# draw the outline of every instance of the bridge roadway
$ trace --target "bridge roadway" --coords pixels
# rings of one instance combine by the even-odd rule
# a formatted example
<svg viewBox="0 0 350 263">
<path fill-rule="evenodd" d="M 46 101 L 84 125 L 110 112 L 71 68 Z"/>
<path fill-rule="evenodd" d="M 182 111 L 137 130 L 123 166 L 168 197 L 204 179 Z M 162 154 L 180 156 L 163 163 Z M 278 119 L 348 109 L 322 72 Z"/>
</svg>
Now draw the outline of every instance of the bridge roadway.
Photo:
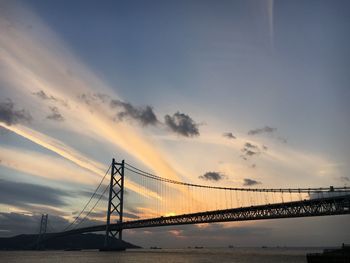
<svg viewBox="0 0 350 263">
<path fill-rule="evenodd" d="M 350 214 L 350 195 L 348 191 L 347 193 L 340 196 L 306 200 L 272 204 L 221 210 L 210 211 L 172 216 L 130 221 L 119 223 L 111 224 L 109 229 L 114 230 L 167 226 L 204 223 L 242 221 L 254 220 L 292 218 L 301 217 L 324 216 Z M 62 232 L 46 234 L 46 239 L 62 236 L 91 232 L 105 231 L 107 225 L 98 225 L 96 226 L 86 227 Z"/>
</svg>

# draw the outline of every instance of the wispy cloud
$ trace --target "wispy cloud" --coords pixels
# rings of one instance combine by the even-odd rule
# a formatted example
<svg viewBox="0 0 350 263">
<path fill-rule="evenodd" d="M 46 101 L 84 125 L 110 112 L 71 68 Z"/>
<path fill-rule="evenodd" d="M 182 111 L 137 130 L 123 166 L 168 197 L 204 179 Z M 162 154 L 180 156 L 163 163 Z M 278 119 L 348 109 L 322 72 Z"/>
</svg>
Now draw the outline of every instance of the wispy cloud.
<svg viewBox="0 0 350 263">
<path fill-rule="evenodd" d="M 269 126 L 264 126 L 266 127 L 260 128 L 249 130 L 247 134 L 251 136 L 254 136 L 264 134 L 269 134 L 277 140 L 283 143 L 287 143 L 287 139 L 285 137 L 279 136 L 280 135 L 276 134 L 277 130 L 277 128 L 274 128 Z"/>
<path fill-rule="evenodd" d="M 45 178 L 55 181 L 64 181 L 74 183 L 93 185 L 99 182 L 100 175 L 95 173 L 94 172 L 68 161 L 60 157 L 51 155 L 45 153 L 19 148 L 0 146 L 0 157 L 1 161 L 0 165 L 23 173 Z"/>
<path fill-rule="evenodd" d="M 249 142 L 246 142 L 244 146 L 246 147 L 244 148 L 257 150 L 260 148 L 258 146 L 253 144 Z"/>
<path fill-rule="evenodd" d="M 45 186 L 28 183 L 19 182 L 11 181 L 0 179 L 0 203 L 12 206 L 20 206 L 24 204 L 38 204 L 54 206 L 63 206 L 67 204 L 64 200 L 65 197 L 70 196 L 70 193 L 65 191 Z"/>
<path fill-rule="evenodd" d="M 257 135 L 265 133 L 272 133 L 278 130 L 276 129 L 278 128 L 274 128 L 267 126 L 266 126 L 262 128 L 253 129 L 248 131 L 248 135 Z"/>
<path fill-rule="evenodd" d="M 249 142 L 246 142 L 241 150 L 243 153 L 242 157 L 245 161 L 246 160 L 250 157 L 260 154 L 260 150 L 258 146 L 253 144 Z"/>
<path fill-rule="evenodd" d="M 66 107 L 69 107 L 67 102 L 65 100 L 55 97 L 52 95 L 47 95 L 43 90 L 39 90 L 41 91 L 33 92 L 32 94 L 43 100 L 53 101 L 54 102 L 58 102 L 62 105 Z"/>
<path fill-rule="evenodd" d="M 48 114 L 46 118 L 50 120 L 59 121 L 64 121 L 64 117 L 62 115 L 59 111 L 57 107 L 50 107 L 51 114 L 50 112 L 49 116 Z"/>
<path fill-rule="evenodd" d="M 40 98 L 40 99 L 47 100 L 56 100 L 55 97 L 46 95 L 46 94 L 43 90 L 39 90 L 41 91 L 33 92 L 32 94 Z"/>
<path fill-rule="evenodd" d="M 101 172 L 106 168 L 101 164 L 91 160 L 87 157 L 81 154 L 75 150 L 71 147 L 58 140 L 39 132 L 29 128 L 20 125 L 12 126 L 5 125 L 0 123 L 0 127 L 1 126 L 41 146 L 54 152 L 80 166 L 97 174 L 101 174 Z"/>
<path fill-rule="evenodd" d="M 223 136 L 229 139 L 236 139 L 236 135 L 235 137 L 232 132 L 225 132 L 227 133 L 223 133 Z"/>
<path fill-rule="evenodd" d="M 1 32 L 0 39 L 0 45 L 6 52 L 0 53 L 1 58 L 0 62 L 4 69 L 1 73 L 1 79 L 9 83 L 12 88 L 6 91 L 10 93 L 14 91 L 23 97 L 38 92 L 42 97 L 59 98 L 70 104 L 69 109 L 64 109 L 55 104 L 66 121 L 59 127 L 80 136 L 86 136 L 100 141 L 103 145 L 107 144 L 111 147 L 123 150 L 157 172 L 173 179 L 178 178 L 178 173 L 169 163 L 163 151 L 158 148 L 156 144 L 145 136 L 141 130 L 134 126 L 124 122 L 112 122 L 113 113 L 108 105 L 103 104 L 97 105 L 88 105 L 79 99 L 80 94 L 95 94 L 97 86 L 99 94 L 109 94 L 109 97 L 118 98 L 112 90 L 76 59 L 74 55 L 66 49 L 63 43 L 36 17 L 28 11 L 22 10 L 23 14 L 17 17 L 23 17 L 33 25 L 33 29 L 30 33 L 19 23 L 8 29 L 8 23 L 12 18 L 6 16 L 6 12 L 1 16 L 0 23 Z M 24 126 L 9 127 L 5 124 L 11 131 L 59 154 L 64 157 L 86 168 L 97 172 L 94 165 L 90 165 L 86 159 L 76 156 L 76 151 L 64 143 L 60 143 L 46 134 Z M 27 99 L 26 103 L 33 107 L 38 102 Z M 33 38 L 34 33 L 40 30 L 40 34 L 37 38 Z M 41 99 L 43 103 L 51 100 Z M 75 72 L 73 76 L 68 72 Z M 42 113 L 38 111 L 38 115 Z"/>
<path fill-rule="evenodd" d="M 126 155 L 163 177 L 176 179 L 179 175 L 179 170 L 184 168 L 172 165 L 175 161 L 170 162 L 174 149 L 168 150 L 147 134 L 140 125 L 130 125 L 129 121 L 112 122 L 117 110 L 123 113 L 121 119 L 132 119 L 143 125 L 152 125 L 157 117 L 151 106 L 140 107 L 129 103 L 120 98 L 90 71 L 86 69 L 83 65 L 75 60 L 74 56 L 59 46 L 61 42 L 40 27 L 39 39 L 32 38 L 24 29 L 14 27 L 10 30 L 1 27 L 0 44 L 3 51 L 0 53 L 1 79 L 11 84 L 7 89 L 9 94 L 15 91 L 19 98 L 25 98 L 28 108 L 35 119 L 42 114 L 38 108 L 42 109 L 52 105 L 59 98 L 70 104 L 69 110 L 59 103 L 55 104 L 59 112 L 66 120 L 60 123 L 60 128 L 70 134 L 83 139 L 92 138 L 98 142 L 97 150 L 102 149 L 106 152 L 105 157 L 117 153 L 119 157 Z M 96 173 L 100 179 L 105 166 L 94 160 L 89 154 L 82 154 L 69 143 L 74 139 L 64 140 L 63 135 L 59 141 L 55 137 L 57 130 L 51 134 L 48 128 L 52 123 L 47 121 L 40 126 L 34 123 L 27 127 L 23 124 L 18 123 L 11 125 L 4 122 L 4 126 L 22 136 L 60 155 L 92 173 Z M 270 161 L 266 166 L 277 163 L 287 169 L 291 166 L 291 172 L 296 167 L 295 163 L 300 163 L 307 167 L 310 174 L 317 170 L 325 159 L 298 155 L 299 151 L 292 153 L 286 149 L 276 149 L 272 147 L 264 157 Z M 182 113 L 176 113 L 167 117 L 168 121 L 167 126 L 172 132 L 187 137 L 199 135 L 198 125 L 189 115 Z M 209 153 L 218 141 L 224 145 L 230 144 L 230 155 L 234 148 L 238 153 L 243 143 L 252 138 L 240 138 L 230 141 L 220 135 L 216 131 L 214 140 L 209 144 L 197 149 L 190 149 L 193 145 L 188 146 L 188 156 L 206 149 Z M 95 105 L 93 101 L 89 104 L 78 99 L 79 94 L 96 94 L 102 103 Z M 125 184 L 136 192 L 148 195 L 147 189 L 140 190 L 140 186 L 133 182 Z M 211 166 L 214 162 L 213 154 L 204 161 L 200 161 L 206 165 L 205 171 L 211 171 Z M 112 111 L 108 102 L 108 97 L 120 101 L 119 106 Z M 256 149 L 249 148 L 246 152 L 247 156 L 257 155 Z M 185 180 L 198 178 L 191 178 L 187 172 L 181 174 Z M 246 169 L 239 170 L 248 178 L 255 170 L 245 175 Z M 16 105 L 22 105 L 17 110 L 27 107 L 16 100 Z M 262 145 L 259 140 L 250 142 L 255 145 Z M 150 198 L 157 199 L 157 193 L 153 192 Z M 27 16 L 23 16 L 26 20 L 30 21 Z M 5 16 L 0 16 L 1 22 Z M 35 31 L 37 25 L 33 22 Z M 40 93 L 33 96 L 32 93 Z M 100 89 L 98 94 L 96 88 Z"/>
</svg>

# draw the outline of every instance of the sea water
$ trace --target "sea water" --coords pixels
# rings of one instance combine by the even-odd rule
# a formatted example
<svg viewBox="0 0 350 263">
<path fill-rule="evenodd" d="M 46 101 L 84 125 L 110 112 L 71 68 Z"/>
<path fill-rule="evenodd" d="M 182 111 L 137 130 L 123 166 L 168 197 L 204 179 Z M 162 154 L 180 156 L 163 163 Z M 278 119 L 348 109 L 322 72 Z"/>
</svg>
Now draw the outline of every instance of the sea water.
<svg viewBox="0 0 350 263">
<path fill-rule="evenodd" d="M 45 262 L 56 263 L 133 263 L 217 263 L 224 263 L 228 262 L 237 263 L 279 263 L 283 262 L 288 263 L 306 263 L 306 253 L 320 252 L 322 249 L 312 248 L 314 249 L 306 248 L 204 248 L 200 249 L 136 249 L 119 252 L 79 251 L 0 251 L 0 262 L 4 262 L 9 263 L 13 262 L 28 263 L 47 263 Z"/>
</svg>

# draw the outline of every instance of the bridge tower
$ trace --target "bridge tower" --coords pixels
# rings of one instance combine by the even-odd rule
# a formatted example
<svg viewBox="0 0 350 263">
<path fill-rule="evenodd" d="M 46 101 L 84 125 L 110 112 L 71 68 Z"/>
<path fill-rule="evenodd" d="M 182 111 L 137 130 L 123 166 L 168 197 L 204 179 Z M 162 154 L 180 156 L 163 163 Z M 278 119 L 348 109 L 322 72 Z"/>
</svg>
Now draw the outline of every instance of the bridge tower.
<svg viewBox="0 0 350 263">
<path fill-rule="evenodd" d="M 113 157 L 111 168 L 111 174 L 108 203 L 107 218 L 106 228 L 105 241 L 104 245 L 108 248 L 110 237 L 115 238 L 122 240 L 122 230 L 110 230 L 111 219 L 117 217 L 117 223 L 123 223 L 123 205 L 124 183 L 124 160 L 120 163 L 116 162 Z"/>
<path fill-rule="evenodd" d="M 37 242 L 37 249 L 42 249 L 45 247 L 43 247 L 44 245 L 42 241 L 43 241 L 47 230 L 48 218 L 48 214 L 42 214 L 41 220 L 40 223 L 40 228 L 38 237 Z"/>
</svg>

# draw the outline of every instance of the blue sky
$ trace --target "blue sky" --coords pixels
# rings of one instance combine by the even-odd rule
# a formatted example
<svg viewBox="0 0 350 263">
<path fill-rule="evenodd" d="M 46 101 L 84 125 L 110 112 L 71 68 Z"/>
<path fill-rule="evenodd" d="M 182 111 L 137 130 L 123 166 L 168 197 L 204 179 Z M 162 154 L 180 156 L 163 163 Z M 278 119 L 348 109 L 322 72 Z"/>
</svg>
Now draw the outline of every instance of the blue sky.
<svg viewBox="0 0 350 263">
<path fill-rule="evenodd" d="M 60 207 L 29 203 L 19 207 L 17 202 L 0 204 L 0 213 L 32 213 L 36 215 L 48 210 L 60 219 L 71 220 L 73 216 L 69 211 L 79 211 L 87 198 L 81 190 L 93 191 L 113 155 L 127 160 L 145 169 L 166 177 L 201 183 L 200 176 L 209 171 L 224 174 L 227 178 L 214 183 L 227 186 L 241 186 L 246 178 L 260 183 L 259 187 L 321 187 L 349 185 L 349 98 L 350 39 L 348 31 L 350 21 L 348 1 L 77 1 L 29 1 L 1 1 L 0 72 L 0 176 L 7 183 L 25 182 L 29 184 L 57 188 L 67 192 L 66 203 Z M 335 221 L 349 219 L 316 219 L 318 228 L 326 229 L 325 234 L 331 234 L 334 242 L 349 242 L 349 238 L 334 229 Z M 231 225 L 245 229 L 268 228 L 268 222 Z M 258 147 L 259 152 L 247 158 L 243 149 L 248 142 Z M 296 230 L 311 245 L 320 245 L 319 239 Z M 130 192 L 137 191 L 141 185 L 136 178 L 130 177 Z M 177 118 L 187 121 L 187 128 L 170 126 Z M 247 244 L 262 245 L 263 239 L 252 242 L 254 235 L 247 231 Z M 164 237 L 171 246 L 172 232 L 164 230 Z M 284 237 L 287 245 L 296 245 L 295 240 Z M 231 139 L 222 135 L 231 132 L 237 138 Z M 13 119 L 5 119 L 10 106 Z M 130 197 L 131 203 L 139 202 L 139 197 Z M 306 226 L 310 224 L 310 219 L 302 219 Z M 288 222 L 279 222 L 282 229 Z M 142 208 L 152 208 L 148 202 Z M 191 231 L 206 231 L 192 227 Z"/>
</svg>

